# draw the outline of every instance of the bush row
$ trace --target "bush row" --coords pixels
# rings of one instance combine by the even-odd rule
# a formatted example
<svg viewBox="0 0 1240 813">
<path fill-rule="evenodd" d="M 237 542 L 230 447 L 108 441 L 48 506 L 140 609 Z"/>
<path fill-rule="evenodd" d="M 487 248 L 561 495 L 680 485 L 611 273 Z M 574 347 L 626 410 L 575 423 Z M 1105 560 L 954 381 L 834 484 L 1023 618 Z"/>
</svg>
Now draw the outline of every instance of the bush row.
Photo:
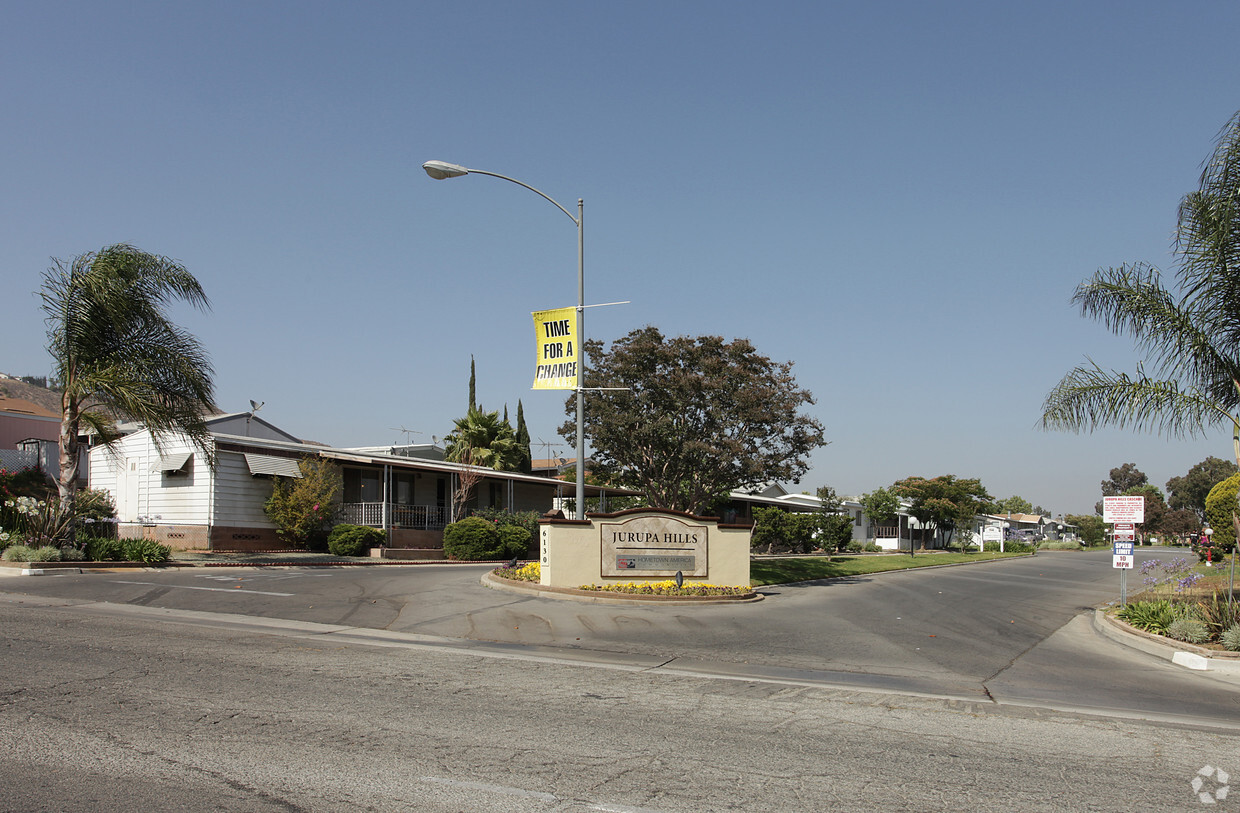
<svg viewBox="0 0 1240 813">
<path fill-rule="evenodd" d="M 527 555 L 532 537 L 531 531 L 519 523 L 506 524 L 479 516 L 473 516 L 448 525 L 444 532 L 444 551 L 447 558 L 470 561 L 489 561 L 523 557 Z"/>
<path fill-rule="evenodd" d="M 150 564 L 159 564 L 171 560 L 171 551 L 169 547 L 147 539 L 115 539 L 104 537 L 79 537 L 79 546 L 61 548 L 50 546 L 32 547 L 22 544 L 12 544 L 4 549 L 3 559 L 7 561 L 27 562 L 72 561 L 132 561 Z"/>
</svg>

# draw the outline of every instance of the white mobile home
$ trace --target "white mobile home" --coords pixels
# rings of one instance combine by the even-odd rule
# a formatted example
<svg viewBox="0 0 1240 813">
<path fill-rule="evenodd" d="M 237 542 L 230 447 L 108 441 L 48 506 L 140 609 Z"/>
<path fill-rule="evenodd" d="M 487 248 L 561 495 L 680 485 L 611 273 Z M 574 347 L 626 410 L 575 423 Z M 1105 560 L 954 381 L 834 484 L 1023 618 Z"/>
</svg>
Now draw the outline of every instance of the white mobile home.
<svg viewBox="0 0 1240 813">
<path fill-rule="evenodd" d="M 334 507 L 337 521 L 385 529 L 390 548 L 440 549 L 444 525 L 452 521 L 452 497 L 463 471 L 482 474 L 465 509 L 492 508 L 543 513 L 550 510 L 556 498 L 571 495 L 574 484 L 538 476 L 473 468 L 439 460 L 305 443 L 254 417 L 243 414 L 208 420 L 217 465 L 209 467 L 203 454 L 184 437 L 168 436 L 157 445 L 147 429 L 123 437 L 114 451 L 99 446 L 90 451 L 91 486 L 113 494 L 122 536 L 143 536 L 175 548 L 209 550 L 274 550 L 288 547 L 264 512 L 274 477 L 301 477 L 298 462 L 306 456 L 329 461 L 342 478 L 339 501 Z M 587 496 L 597 497 L 602 489 L 587 485 Z M 229 433 L 221 429 L 248 431 L 248 435 Z M 632 494 L 609 488 L 610 493 Z"/>
</svg>

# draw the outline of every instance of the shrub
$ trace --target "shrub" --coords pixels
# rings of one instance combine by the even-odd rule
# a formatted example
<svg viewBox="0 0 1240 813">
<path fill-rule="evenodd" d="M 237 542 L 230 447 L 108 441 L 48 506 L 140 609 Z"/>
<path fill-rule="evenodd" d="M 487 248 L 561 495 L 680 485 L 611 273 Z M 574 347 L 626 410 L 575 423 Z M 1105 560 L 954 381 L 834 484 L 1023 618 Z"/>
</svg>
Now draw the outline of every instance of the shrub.
<svg viewBox="0 0 1240 813">
<path fill-rule="evenodd" d="M 327 538 L 327 549 L 332 555 L 341 556 L 368 556 L 370 548 L 383 546 L 386 539 L 384 531 L 372 527 L 347 524 L 340 524 L 333 528 Z"/>
<path fill-rule="evenodd" d="M 35 550 L 24 544 L 12 544 L 4 550 L 2 558 L 6 561 L 25 562 L 33 561 L 34 551 Z"/>
<path fill-rule="evenodd" d="M 23 496 L 5 501 L 7 522 L 14 526 L 15 530 L 32 544 L 50 543 L 63 537 L 71 519 L 60 515 L 58 501 L 54 499 L 42 500 Z"/>
<path fill-rule="evenodd" d="M 490 507 L 473 510 L 472 515 L 494 522 L 500 528 L 507 526 L 516 526 L 525 528 L 533 538 L 538 535 L 538 521 L 539 515 L 537 511 L 513 512 L 499 508 Z"/>
<path fill-rule="evenodd" d="M 42 546 L 32 550 L 29 562 L 53 562 L 61 560 L 61 552 L 59 548 L 50 546 Z"/>
<path fill-rule="evenodd" d="M 850 553 L 860 553 L 866 548 L 865 544 L 859 540 L 852 540 L 847 543 L 846 547 L 846 551 Z"/>
<path fill-rule="evenodd" d="M 1143 601 L 1130 603 L 1118 611 L 1117 616 L 1136 628 L 1157 634 L 1164 634 L 1175 619 L 1175 610 L 1171 602 L 1165 599 L 1150 601 Z"/>
<path fill-rule="evenodd" d="M 1192 548 L 1198 555 L 1201 561 L 1207 560 L 1208 553 L 1214 562 L 1221 560 L 1224 554 L 1231 550 L 1235 542 L 1235 532 L 1232 517 L 1237 505 L 1237 494 L 1240 489 L 1240 474 L 1236 474 L 1216 484 L 1209 493 L 1205 501 L 1206 519 L 1214 531 L 1205 545 L 1200 543 L 1200 538 L 1192 544 Z"/>
<path fill-rule="evenodd" d="M 103 490 L 86 488 L 78 491 L 74 499 L 74 514 L 78 520 L 89 524 L 102 522 L 116 518 L 115 505 L 109 492 Z"/>
<path fill-rule="evenodd" d="M 0 503 L 8 499 L 25 496 L 37 499 L 48 499 L 57 493 L 55 482 L 36 467 L 27 467 L 15 472 L 0 469 Z"/>
<path fill-rule="evenodd" d="M 1220 640 L 1224 648 L 1229 651 L 1240 651 L 1240 624 L 1230 627 L 1221 634 Z"/>
<path fill-rule="evenodd" d="M 499 525 L 497 531 L 500 545 L 504 556 L 509 557 L 523 558 L 528 555 L 531 540 L 533 537 L 530 531 L 523 527 L 516 525 Z"/>
<path fill-rule="evenodd" d="M 1205 624 L 1197 619 L 1188 616 L 1175 619 L 1169 624 L 1165 633 L 1167 637 L 1193 644 L 1199 644 L 1207 642 L 1210 636 Z"/>
<path fill-rule="evenodd" d="M 1227 630 L 1234 626 L 1240 625 L 1240 604 L 1229 602 L 1225 592 L 1218 590 L 1213 590 L 1207 597 L 1197 602 L 1194 608 L 1195 615 L 1203 621 L 1211 632 L 1212 636 L 1220 636 Z"/>
<path fill-rule="evenodd" d="M 493 560 L 505 558 L 496 524 L 480 517 L 469 517 L 448 525 L 444 531 L 444 551 L 447 558 L 471 561 Z"/>
<path fill-rule="evenodd" d="M 1003 543 L 1003 552 L 1032 553 L 1036 550 L 1036 546 L 1030 543 L 1007 540 Z M 1000 548 L 1000 543 L 996 541 L 988 541 L 983 543 L 983 550 L 987 552 L 999 552 Z"/>
<path fill-rule="evenodd" d="M 110 537 L 91 536 L 79 533 L 78 544 L 82 550 L 86 560 L 96 562 L 120 560 L 123 556 L 123 549 L 120 541 Z"/>
<path fill-rule="evenodd" d="M 64 546 L 59 549 L 61 561 L 83 561 L 85 558 L 83 551 L 77 548 L 70 546 Z"/>
<path fill-rule="evenodd" d="M 171 560 L 171 549 L 152 540 L 131 538 L 120 540 L 122 559 L 126 561 L 132 561 L 150 564 L 159 564 Z"/>
<path fill-rule="evenodd" d="M 864 547 L 865 552 L 882 552 L 883 548 L 875 542 L 868 542 Z"/>
</svg>

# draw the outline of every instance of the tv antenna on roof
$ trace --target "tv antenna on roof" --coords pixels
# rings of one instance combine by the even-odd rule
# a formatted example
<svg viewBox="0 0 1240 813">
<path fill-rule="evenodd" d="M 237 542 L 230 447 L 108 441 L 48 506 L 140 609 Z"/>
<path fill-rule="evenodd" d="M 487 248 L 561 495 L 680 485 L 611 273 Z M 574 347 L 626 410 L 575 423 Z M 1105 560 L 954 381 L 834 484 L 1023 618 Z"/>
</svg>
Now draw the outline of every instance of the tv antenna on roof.
<svg viewBox="0 0 1240 813">
<path fill-rule="evenodd" d="M 414 434 L 424 434 L 420 431 L 416 430 L 409 430 L 402 425 L 399 429 L 391 426 L 390 430 L 402 433 L 405 435 L 405 444 L 408 445 L 410 441 L 410 436 Z"/>
<path fill-rule="evenodd" d="M 558 444 L 545 441 L 540 437 L 537 446 L 544 451 L 543 452 L 544 458 L 558 458 Z"/>
</svg>

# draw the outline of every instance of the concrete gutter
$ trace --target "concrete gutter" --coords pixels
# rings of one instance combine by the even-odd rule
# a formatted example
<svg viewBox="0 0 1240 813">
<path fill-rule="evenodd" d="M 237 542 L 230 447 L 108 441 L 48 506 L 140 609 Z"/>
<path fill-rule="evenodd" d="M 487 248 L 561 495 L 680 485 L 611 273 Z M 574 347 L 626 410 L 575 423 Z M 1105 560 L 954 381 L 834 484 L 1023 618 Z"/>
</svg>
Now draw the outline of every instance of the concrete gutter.
<svg viewBox="0 0 1240 813">
<path fill-rule="evenodd" d="M 1210 671 L 1231 676 L 1240 676 L 1240 653 L 1209 649 L 1146 632 L 1110 615 L 1103 607 L 1094 610 L 1093 626 L 1096 631 L 1113 641 L 1155 656 L 1185 668 L 1200 671 Z"/>
</svg>

